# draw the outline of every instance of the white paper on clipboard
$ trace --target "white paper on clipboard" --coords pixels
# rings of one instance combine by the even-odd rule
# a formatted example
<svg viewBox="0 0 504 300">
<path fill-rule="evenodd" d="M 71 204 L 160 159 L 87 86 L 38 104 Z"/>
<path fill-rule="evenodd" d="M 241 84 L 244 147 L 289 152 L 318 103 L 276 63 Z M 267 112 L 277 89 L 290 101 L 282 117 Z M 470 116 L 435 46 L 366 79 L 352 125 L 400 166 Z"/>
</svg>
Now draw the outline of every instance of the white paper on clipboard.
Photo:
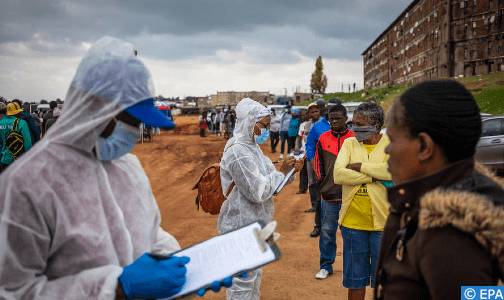
<svg viewBox="0 0 504 300">
<path fill-rule="evenodd" d="M 279 185 L 276 189 L 273 195 L 277 195 L 285 185 L 294 172 L 296 168 L 292 168 Z M 305 153 L 302 153 L 298 155 L 294 155 L 292 152 L 289 156 L 293 156 L 296 160 L 302 159 L 305 157 Z"/>
<path fill-rule="evenodd" d="M 253 269 L 271 262 L 280 256 L 277 248 L 277 255 L 268 244 L 265 252 L 261 251 L 259 244 L 253 232 L 254 228 L 262 229 L 260 224 L 257 222 L 228 233 L 214 237 L 201 243 L 182 250 L 174 254 L 176 256 L 186 256 L 190 257 L 190 262 L 185 265 L 187 269 L 186 278 L 186 282 L 181 291 L 177 294 L 165 299 L 171 299 L 195 292 L 201 288 L 210 285 L 213 281 L 220 280 L 247 270 Z"/>
</svg>

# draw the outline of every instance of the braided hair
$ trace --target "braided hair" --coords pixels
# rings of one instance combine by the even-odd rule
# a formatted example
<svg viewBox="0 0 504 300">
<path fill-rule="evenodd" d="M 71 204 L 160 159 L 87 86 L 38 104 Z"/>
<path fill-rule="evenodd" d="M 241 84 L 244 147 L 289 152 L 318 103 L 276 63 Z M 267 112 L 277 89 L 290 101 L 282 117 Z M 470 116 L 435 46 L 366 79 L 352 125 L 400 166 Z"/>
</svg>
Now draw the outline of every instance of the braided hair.
<svg viewBox="0 0 504 300">
<path fill-rule="evenodd" d="M 481 119 L 480 110 L 473 96 L 461 83 L 451 80 L 424 81 L 407 90 L 394 104 L 387 116 L 387 121 L 407 128 L 411 137 L 417 137 L 420 132 L 426 132 L 442 150 L 448 161 L 451 163 L 474 156 L 476 145 L 481 135 Z"/>
</svg>

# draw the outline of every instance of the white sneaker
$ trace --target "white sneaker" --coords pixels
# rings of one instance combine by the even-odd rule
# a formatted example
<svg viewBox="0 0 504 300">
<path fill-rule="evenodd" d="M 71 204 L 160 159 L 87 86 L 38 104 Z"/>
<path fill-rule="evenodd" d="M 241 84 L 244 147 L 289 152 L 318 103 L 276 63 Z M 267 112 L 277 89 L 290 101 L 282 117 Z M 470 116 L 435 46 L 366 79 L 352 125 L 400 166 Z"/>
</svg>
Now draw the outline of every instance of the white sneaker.
<svg viewBox="0 0 504 300">
<path fill-rule="evenodd" d="M 316 274 L 315 278 L 316 277 L 318 279 L 326 279 L 330 274 L 328 270 L 322 269 Z"/>
<path fill-rule="evenodd" d="M 279 158 L 280 160 L 284 158 L 284 155 L 282 154 L 280 154 Z"/>
</svg>

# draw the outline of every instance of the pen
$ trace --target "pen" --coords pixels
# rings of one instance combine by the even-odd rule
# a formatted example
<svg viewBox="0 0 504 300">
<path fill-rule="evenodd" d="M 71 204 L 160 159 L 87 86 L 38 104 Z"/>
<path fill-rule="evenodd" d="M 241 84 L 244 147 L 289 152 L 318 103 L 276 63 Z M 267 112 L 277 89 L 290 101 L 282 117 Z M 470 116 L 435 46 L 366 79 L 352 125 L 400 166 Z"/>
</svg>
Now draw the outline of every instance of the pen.
<svg viewBox="0 0 504 300">
<path fill-rule="evenodd" d="M 153 253 L 149 253 L 148 256 L 154 259 L 159 260 L 166 260 L 172 258 L 172 255 L 162 255 Z"/>
</svg>

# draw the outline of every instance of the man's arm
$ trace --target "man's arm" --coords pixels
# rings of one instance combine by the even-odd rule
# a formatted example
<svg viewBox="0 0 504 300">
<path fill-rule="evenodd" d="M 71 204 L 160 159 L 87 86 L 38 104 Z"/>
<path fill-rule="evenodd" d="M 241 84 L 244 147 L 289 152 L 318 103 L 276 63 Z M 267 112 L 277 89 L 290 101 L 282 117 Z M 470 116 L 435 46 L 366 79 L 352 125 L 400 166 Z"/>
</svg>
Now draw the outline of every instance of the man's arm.
<svg viewBox="0 0 504 300">
<path fill-rule="evenodd" d="M 317 182 L 322 179 L 325 178 L 326 174 L 325 171 L 325 167 L 322 154 L 323 151 L 322 146 L 320 141 L 321 140 L 317 141 L 316 151 L 314 159 L 314 168 L 317 179 Z"/>
<path fill-rule="evenodd" d="M 306 145 L 305 143 L 306 152 L 306 156 L 309 161 L 313 160 L 315 156 L 316 147 L 318 139 L 318 136 L 317 136 L 315 124 L 314 124 L 311 129 L 308 135 Z"/>
</svg>

